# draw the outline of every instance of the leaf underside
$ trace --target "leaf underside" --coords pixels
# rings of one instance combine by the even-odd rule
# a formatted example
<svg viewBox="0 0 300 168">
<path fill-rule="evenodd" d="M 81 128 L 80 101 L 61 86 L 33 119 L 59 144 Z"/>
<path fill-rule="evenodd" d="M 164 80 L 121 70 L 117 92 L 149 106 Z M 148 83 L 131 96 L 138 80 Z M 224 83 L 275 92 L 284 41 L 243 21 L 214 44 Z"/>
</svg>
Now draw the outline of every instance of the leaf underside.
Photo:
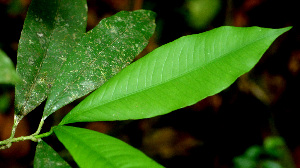
<svg viewBox="0 0 300 168">
<path fill-rule="evenodd" d="M 61 158 L 57 152 L 49 146 L 46 142 L 42 141 L 41 141 L 37 143 L 36 151 L 34 161 L 34 168 L 54 168 L 52 167 L 59 168 L 71 168 L 71 166 Z"/>
<path fill-rule="evenodd" d="M 80 167 L 91 168 L 99 167 L 112 168 L 139 168 L 144 167 L 155 168 L 159 168 L 163 167 L 148 157 L 140 151 L 134 148 L 122 141 L 101 133 L 81 128 L 66 126 L 59 126 L 54 128 L 54 132 L 58 138 L 70 152 L 76 162 Z"/>
<path fill-rule="evenodd" d="M 80 103 L 64 117 L 60 125 L 77 122 L 106 121 L 119 120 L 138 119 L 147 118 L 168 113 L 172 111 L 195 103 L 209 96 L 216 94 L 229 86 L 241 75 L 249 71 L 259 60 L 263 54 L 277 37 L 291 28 L 273 29 L 256 27 L 242 28 L 225 26 L 195 35 L 186 36 L 178 39 L 155 50 L 126 68 L 90 95 Z"/>
</svg>

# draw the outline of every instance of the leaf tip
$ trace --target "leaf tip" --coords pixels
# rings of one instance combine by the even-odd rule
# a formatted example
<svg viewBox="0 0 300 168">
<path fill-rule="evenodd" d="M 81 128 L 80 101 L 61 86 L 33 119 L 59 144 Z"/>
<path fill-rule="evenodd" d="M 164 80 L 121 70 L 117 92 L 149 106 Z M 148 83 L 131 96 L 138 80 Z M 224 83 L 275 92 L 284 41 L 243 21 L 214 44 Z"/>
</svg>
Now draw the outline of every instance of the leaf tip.
<svg viewBox="0 0 300 168">
<path fill-rule="evenodd" d="M 278 29 L 276 30 L 280 31 L 281 35 L 282 34 L 288 31 L 293 28 L 293 26 L 290 26 L 286 27 Z"/>
</svg>

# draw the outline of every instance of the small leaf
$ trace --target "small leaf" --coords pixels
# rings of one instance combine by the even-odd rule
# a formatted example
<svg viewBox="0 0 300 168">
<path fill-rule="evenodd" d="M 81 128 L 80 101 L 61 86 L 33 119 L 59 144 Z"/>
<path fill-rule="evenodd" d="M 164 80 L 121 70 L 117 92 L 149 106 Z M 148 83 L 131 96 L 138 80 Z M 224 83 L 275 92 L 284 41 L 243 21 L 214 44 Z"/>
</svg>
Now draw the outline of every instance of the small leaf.
<svg viewBox="0 0 300 168">
<path fill-rule="evenodd" d="M 140 151 L 130 146 L 122 141 L 101 133 L 93 131 L 86 129 L 67 126 L 59 126 L 54 129 L 55 134 L 58 138 L 70 152 L 76 162 L 80 167 L 91 168 L 99 167 L 112 168 L 137 168 L 148 167 L 150 168 L 163 167 L 148 157 Z"/>
<path fill-rule="evenodd" d="M 130 63 L 136 55 L 140 53 L 146 46 L 155 29 L 155 15 L 153 12 L 145 10 L 140 10 L 132 12 L 122 11 L 111 17 L 104 19 L 93 29 L 84 35 L 78 45 L 73 47 L 74 49 L 71 55 L 64 64 L 53 86 L 45 107 L 44 116 L 48 116 L 63 106 L 73 101 L 78 98 L 83 96 L 94 90 L 100 86 L 106 81 Z"/>
<path fill-rule="evenodd" d="M 86 0 L 32 0 L 32 1 L 27 14 L 19 43 L 17 62 L 17 72 L 21 78 L 21 82 L 16 85 L 15 108 L 16 113 L 19 114 L 25 115 L 35 108 L 46 99 L 48 93 L 61 66 L 66 60 L 73 47 L 82 36 L 86 28 L 87 13 Z"/>
<path fill-rule="evenodd" d="M 38 142 L 36 149 L 34 161 L 34 168 L 52 168 L 56 167 L 63 168 L 71 168 L 71 166 L 59 156 L 60 155 L 45 142 L 43 141 L 39 141 L 41 142 Z"/>
<path fill-rule="evenodd" d="M 17 76 L 16 71 L 14 67 L 13 63 L 7 55 L 1 50 L 0 51 L 0 83 L 3 84 L 15 84 L 19 81 L 19 77 Z"/>
<path fill-rule="evenodd" d="M 226 88 L 231 84 L 241 75 L 249 71 L 259 60 L 263 54 L 277 37 L 291 28 L 273 29 L 254 27 L 247 28 L 229 27 L 226 26 L 196 35 L 185 36 L 165 45 L 160 47 L 129 66 L 90 95 L 66 115 L 60 124 L 79 122 L 103 121 L 137 119 L 147 118 L 168 113 L 172 111 L 195 103 L 207 97 L 215 94 Z"/>
</svg>

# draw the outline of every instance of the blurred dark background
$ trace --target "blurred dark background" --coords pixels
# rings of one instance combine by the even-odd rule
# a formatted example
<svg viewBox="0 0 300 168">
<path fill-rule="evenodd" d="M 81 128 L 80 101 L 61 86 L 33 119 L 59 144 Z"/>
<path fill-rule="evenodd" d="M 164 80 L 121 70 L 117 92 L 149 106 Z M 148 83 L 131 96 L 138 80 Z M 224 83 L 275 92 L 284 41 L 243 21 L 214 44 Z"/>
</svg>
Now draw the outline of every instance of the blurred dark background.
<svg viewBox="0 0 300 168">
<path fill-rule="evenodd" d="M 186 167 L 227 168 L 231 167 L 242 168 L 300 168 L 300 119 L 299 115 L 300 75 L 300 56 L 299 7 L 295 0 L 167 0 L 88 0 L 88 30 L 92 29 L 102 19 L 123 10 L 151 9 L 157 13 L 156 30 L 147 47 L 137 58 L 138 59 L 159 46 L 172 41 L 184 35 L 199 33 L 225 25 L 244 27 L 249 26 L 256 26 L 272 28 L 278 28 L 293 26 L 291 30 L 278 38 L 271 46 L 253 70 L 242 76 L 231 86 L 219 94 L 207 98 L 190 107 L 183 108 L 166 115 L 144 120 L 130 121 L 82 123 L 76 125 L 108 134 L 123 140 L 142 151 L 166 167 Z M 0 48 L 16 63 L 18 42 L 30 0 L 0 0 Z M 36 143 L 27 141 L 13 144 L 12 148 L 0 152 L 0 167 L 32 167 Z M 14 87 L 10 85 L 0 85 L 0 141 L 9 137 L 13 120 L 13 113 Z M 43 104 L 21 121 L 16 136 L 27 135 L 35 132 L 41 117 L 43 109 Z M 44 131 L 48 131 L 53 124 L 57 124 L 64 115 L 80 101 L 79 100 L 63 108 L 47 119 Z M 54 136 L 44 139 L 49 144 L 74 166 L 77 165 L 71 161 L 70 156 Z"/>
</svg>

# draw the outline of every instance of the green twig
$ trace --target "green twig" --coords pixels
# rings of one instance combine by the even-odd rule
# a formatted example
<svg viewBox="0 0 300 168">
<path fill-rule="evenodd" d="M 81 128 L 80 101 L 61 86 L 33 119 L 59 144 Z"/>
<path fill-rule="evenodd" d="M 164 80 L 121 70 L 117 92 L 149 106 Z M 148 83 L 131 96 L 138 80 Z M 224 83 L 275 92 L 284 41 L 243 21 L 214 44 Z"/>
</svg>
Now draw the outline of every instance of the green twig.
<svg viewBox="0 0 300 168">
<path fill-rule="evenodd" d="M 19 123 L 22 119 L 24 116 L 22 115 L 16 115 L 15 113 L 14 118 L 14 123 L 12 127 L 11 135 L 9 139 L 10 139 L 14 138 L 16 131 L 16 129 Z"/>
<path fill-rule="evenodd" d="M 42 134 L 36 135 L 33 136 L 37 139 L 39 139 L 50 136 L 53 132 L 53 126 L 50 131 Z"/>
<path fill-rule="evenodd" d="M 16 132 L 17 127 L 19 123 L 22 119 L 25 116 L 21 115 L 16 115 L 15 113 L 14 118 L 14 123 L 12 127 L 11 135 L 10 136 L 7 140 L 1 141 L 0 142 L 0 150 L 2 149 L 6 149 L 10 147 L 12 144 L 11 140 L 15 138 L 14 137 Z"/>
<path fill-rule="evenodd" d="M 32 135 L 38 135 L 39 134 L 41 130 L 43 125 L 46 118 L 47 117 L 42 117 L 41 121 L 40 121 L 37 131 Z"/>
<path fill-rule="evenodd" d="M 23 117 L 24 116 L 21 116 L 15 115 L 14 120 L 14 124 L 12 128 L 12 132 L 10 138 L 7 139 L 3 141 L 0 141 L 0 150 L 9 148 L 12 144 L 12 143 L 21 141 L 30 140 L 36 142 L 40 139 L 44 137 L 48 137 L 49 136 L 53 133 L 53 129 L 51 128 L 52 129 L 48 132 L 41 134 L 39 134 L 41 130 L 44 123 L 44 120 L 47 119 L 43 117 L 41 120 L 37 130 L 34 134 L 27 136 L 25 136 L 14 138 L 17 126 L 20 121 Z"/>
<path fill-rule="evenodd" d="M 15 138 L 8 139 L 3 141 L 0 141 L 0 145 L 3 145 L 0 148 L 1 149 L 5 149 L 11 146 L 12 143 L 17 142 L 28 140 L 30 140 L 36 142 L 40 139 L 46 137 L 50 136 L 53 132 L 53 131 L 52 127 L 51 130 L 48 132 L 41 134 L 37 135 L 31 134 L 33 135 L 19 137 Z"/>
</svg>

